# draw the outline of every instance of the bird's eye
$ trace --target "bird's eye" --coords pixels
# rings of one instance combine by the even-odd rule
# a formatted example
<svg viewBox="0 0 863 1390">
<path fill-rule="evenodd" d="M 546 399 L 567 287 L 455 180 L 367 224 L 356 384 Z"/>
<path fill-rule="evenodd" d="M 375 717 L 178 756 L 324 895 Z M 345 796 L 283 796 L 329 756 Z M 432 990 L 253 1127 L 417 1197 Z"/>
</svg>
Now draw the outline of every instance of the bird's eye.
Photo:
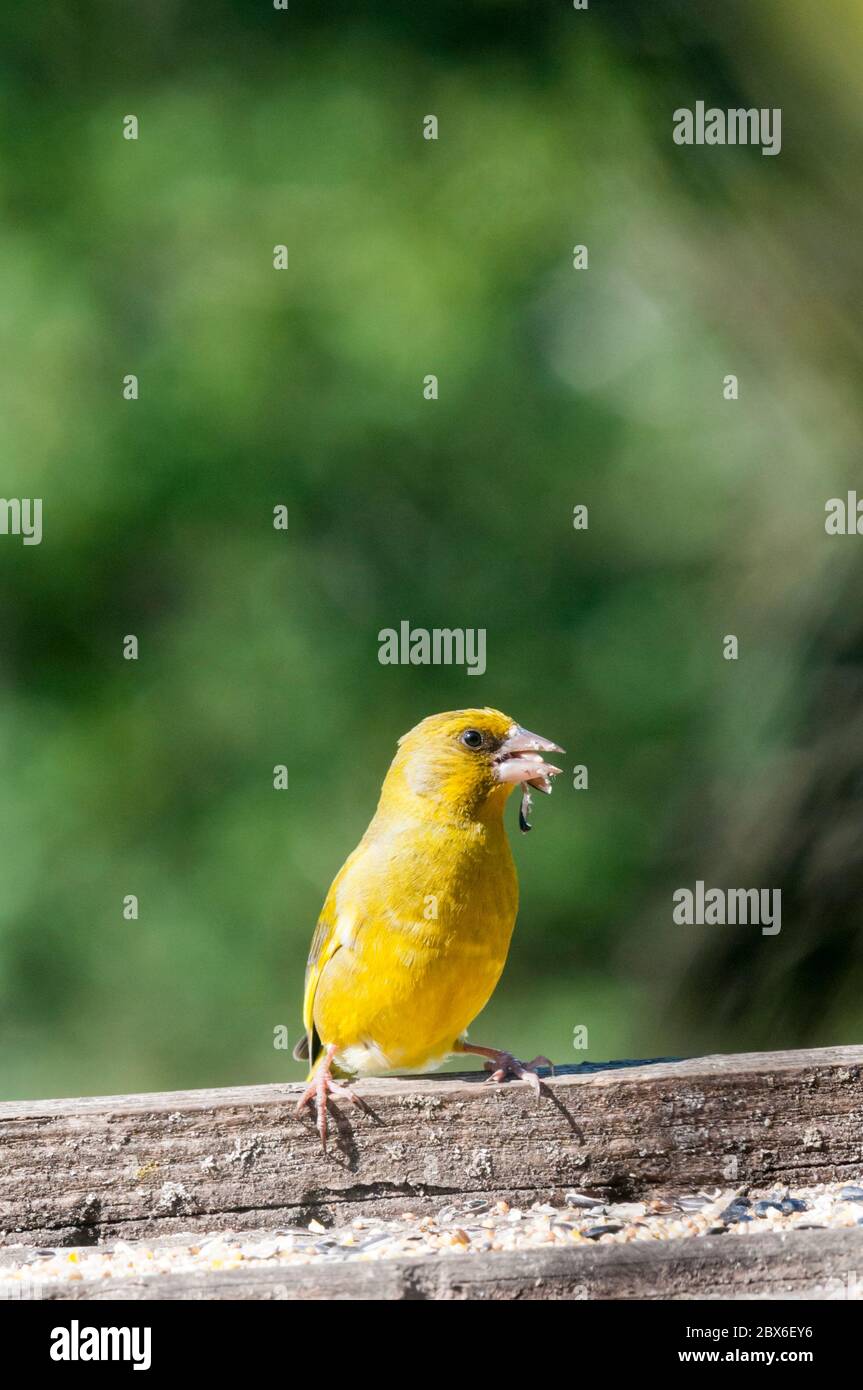
<svg viewBox="0 0 863 1390">
<path fill-rule="evenodd" d="M 465 746 L 472 750 L 476 750 L 482 747 L 484 741 L 482 733 L 478 730 L 474 729 L 468 729 L 461 735 L 461 740 Z"/>
</svg>

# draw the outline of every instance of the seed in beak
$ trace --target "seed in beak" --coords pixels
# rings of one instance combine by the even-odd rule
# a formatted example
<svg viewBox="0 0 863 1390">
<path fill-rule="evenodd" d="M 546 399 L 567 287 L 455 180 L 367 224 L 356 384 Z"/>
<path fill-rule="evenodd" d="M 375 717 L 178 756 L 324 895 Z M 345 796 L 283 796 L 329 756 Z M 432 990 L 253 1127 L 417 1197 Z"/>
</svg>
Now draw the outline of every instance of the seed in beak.
<svg viewBox="0 0 863 1390">
<path fill-rule="evenodd" d="M 522 832 L 527 833 L 532 827 L 529 819 L 532 803 L 530 788 L 549 794 L 552 789 L 551 778 L 560 773 L 561 769 L 546 761 L 544 755 L 553 752 L 564 752 L 558 745 L 517 725 L 512 725 L 498 750 L 494 762 L 495 778 L 502 783 L 523 786 L 519 809 L 519 825 Z"/>
</svg>

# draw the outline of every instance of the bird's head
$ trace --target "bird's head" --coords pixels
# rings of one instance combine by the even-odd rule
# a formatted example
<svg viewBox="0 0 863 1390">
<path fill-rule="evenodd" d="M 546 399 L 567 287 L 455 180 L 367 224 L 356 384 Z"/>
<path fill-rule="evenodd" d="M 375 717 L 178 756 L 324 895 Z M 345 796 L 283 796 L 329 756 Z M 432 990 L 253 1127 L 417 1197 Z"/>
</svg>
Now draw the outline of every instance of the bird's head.
<svg viewBox="0 0 863 1390">
<path fill-rule="evenodd" d="M 552 790 L 550 778 L 562 771 L 545 760 L 546 753 L 565 751 L 556 744 L 523 728 L 511 717 L 495 709 L 484 708 L 449 712 L 428 717 L 399 739 L 399 747 L 384 784 L 382 802 L 389 796 L 400 801 L 405 795 L 424 798 L 444 812 L 482 821 L 500 816 L 510 792 L 520 783 L 546 793 Z"/>
</svg>

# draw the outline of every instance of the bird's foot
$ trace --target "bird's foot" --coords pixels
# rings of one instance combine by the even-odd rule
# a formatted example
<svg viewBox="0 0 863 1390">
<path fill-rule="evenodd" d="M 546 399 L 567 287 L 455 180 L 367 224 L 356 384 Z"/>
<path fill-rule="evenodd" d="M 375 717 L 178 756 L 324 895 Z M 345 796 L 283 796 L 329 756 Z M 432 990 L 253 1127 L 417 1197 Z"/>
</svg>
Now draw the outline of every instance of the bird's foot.
<svg viewBox="0 0 863 1390">
<path fill-rule="evenodd" d="M 543 1056 L 537 1056 L 529 1062 L 521 1062 L 509 1053 L 501 1050 L 494 1059 L 486 1061 L 485 1070 L 490 1073 L 486 1082 L 498 1084 L 511 1079 L 518 1079 L 527 1082 L 539 1097 L 541 1093 L 541 1082 L 536 1069 L 541 1066 L 548 1067 L 553 1072 L 553 1066 L 549 1059 Z"/>
<path fill-rule="evenodd" d="M 300 1118 L 305 1109 L 314 1101 L 316 1116 L 316 1125 L 321 1141 L 323 1152 L 327 1152 L 328 1117 L 327 1113 L 328 1099 L 332 1096 L 339 1096 L 356 1106 L 358 1098 L 349 1086 L 339 1082 L 333 1078 L 331 1069 L 337 1047 L 330 1045 L 326 1050 L 299 1101 L 295 1111 L 296 1117 Z"/>
<path fill-rule="evenodd" d="M 467 1053 L 473 1053 L 487 1058 L 484 1065 L 488 1073 L 487 1083 L 499 1084 L 511 1079 L 523 1080 L 530 1085 L 538 1097 L 541 1095 L 541 1083 L 536 1069 L 541 1066 L 548 1067 L 554 1075 L 554 1067 L 550 1060 L 543 1056 L 537 1056 L 529 1062 L 522 1062 L 506 1051 L 477 1046 L 467 1043 L 462 1043 L 457 1050 Z"/>
</svg>

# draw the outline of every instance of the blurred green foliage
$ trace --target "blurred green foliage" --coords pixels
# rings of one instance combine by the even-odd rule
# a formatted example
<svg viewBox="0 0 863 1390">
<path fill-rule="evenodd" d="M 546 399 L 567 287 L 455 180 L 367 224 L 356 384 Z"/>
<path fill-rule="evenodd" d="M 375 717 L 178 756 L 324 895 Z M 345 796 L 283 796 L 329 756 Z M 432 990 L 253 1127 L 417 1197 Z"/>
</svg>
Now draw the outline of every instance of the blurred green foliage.
<svg viewBox="0 0 863 1390">
<path fill-rule="evenodd" d="M 0 21 L 3 495 L 44 498 L 44 543 L 34 548 L 0 536 L 0 715 L 2 838 L 0 910 L 0 1085 L 6 1098 L 296 1079 L 301 1069 L 272 1044 L 276 1025 L 299 1034 L 304 958 L 326 887 L 367 823 L 398 735 L 434 710 L 489 703 L 558 740 L 591 772 L 587 793 L 562 780 L 529 838 L 517 837 L 523 908 L 505 978 L 474 1037 L 569 1062 L 574 1026 L 588 1026 L 591 1058 L 853 1039 L 854 1007 L 833 964 L 809 1009 L 773 1026 L 762 1002 L 725 1019 L 709 986 L 693 1001 L 677 983 L 720 928 L 673 928 L 670 893 L 721 866 L 730 887 L 743 861 L 726 835 L 740 804 L 818 741 L 801 720 L 802 698 L 831 654 L 812 650 L 812 623 L 850 610 L 857 543 L 824 536 L 824 502 L 859 479 L 861 202 L 860 10 L 852 3 L 593 4 L 586 14 L 560 3 L 304 4 L 107 0 L 8 5 Z M 722 106 L 782 106 L 783 152 L 675 147 L 670 113 L 701 98 Z M 405 617 L 415 625 L 487 628 L 488 673 L 378 665 L 377 631 Z M 788 915 L 778 939 L 750 929 L 732 966 L 737 986 L 771 966 L 779 995 L 802 946 Z M 742 659 L 722 661 L 721 637 L 738 634 Z M 740 401 L 722 400 L 725 373 L 740 374 Z M 140 661 L 121 660 L 124 634 L 139 635 Z M 574 504 L 590 506 L 590 530 L 572 531 Z M 573 244 L 589 245 L 590 270 L 572 270 Z M 287 535 L 271 528 L 276 503 L 291 508 Z M 290 791 L 272 790 L 272 767 L 289 765 Z M 125 894 L 140 896 L 140 921 L 122 920 Z M 290 246 L 290 270 L 273 270 L 273 245 Z M 437 143 L 420 138 L 424 114 L 440 119 Z M 140 376 L 140 400 L 121 398 L 127 372 Z M 440 376 L 440 400 L 422 398 L 427 372 Z M 121 138 L 127 112 L 140 119 L 138 142 Z"/>
</svg>

